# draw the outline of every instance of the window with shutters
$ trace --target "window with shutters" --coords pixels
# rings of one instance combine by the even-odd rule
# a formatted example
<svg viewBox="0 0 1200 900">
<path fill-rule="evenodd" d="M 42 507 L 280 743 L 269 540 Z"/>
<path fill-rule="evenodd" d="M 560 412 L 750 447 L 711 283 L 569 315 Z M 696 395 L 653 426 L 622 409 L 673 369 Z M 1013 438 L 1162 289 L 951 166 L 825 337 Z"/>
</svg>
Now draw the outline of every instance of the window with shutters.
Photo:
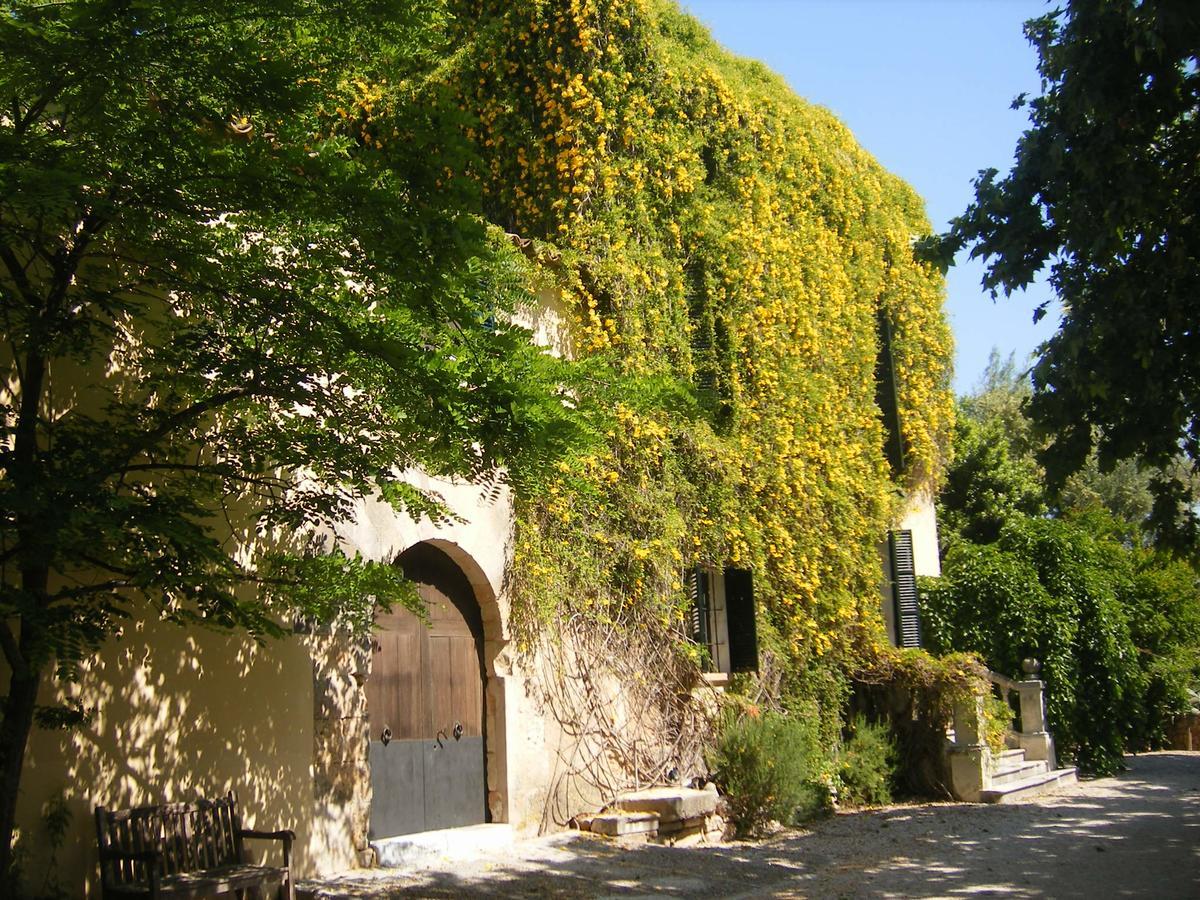
<svg viewBox="0 0 1200 900">
<path fill-rule="evenodd" d="M 709 566 L 697 566 L 690 571 L 688 579 L 691 601 L 688 629 L 691 639 L 707 650 L 707 673 L 718 678 L 737 672 L 758 670 L 757 643 L 752 577 L 750 571 L 728 567 L 720 569 Z"/>
<path fill-rule="evenodd" d="M 897 644 L 902 647 L 921 647 L 921 635 L 913 539 L 912 530 L 896 530 L 889 533 L 889 549 L 892 590 L 895 614 Z"/>
</svg>

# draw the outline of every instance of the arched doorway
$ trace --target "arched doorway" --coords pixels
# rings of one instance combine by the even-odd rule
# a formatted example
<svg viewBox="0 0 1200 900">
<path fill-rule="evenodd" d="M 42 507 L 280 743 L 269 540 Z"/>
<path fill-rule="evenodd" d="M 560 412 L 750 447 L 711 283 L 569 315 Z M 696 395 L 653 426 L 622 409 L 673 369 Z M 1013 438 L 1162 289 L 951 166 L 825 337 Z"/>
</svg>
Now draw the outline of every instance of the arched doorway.
<svg viewBox="0 0 1200 900">
<path fill-rule="evenodd" d="M 371 670 L 366 687 L 370 734 L 368 753 L 371 776 L 370 838 L 374 840 L 410 833 L 487 822 L 487 795 L 484 702 L 483 626 L 481 612 L 468 578 L 452 559 L 432 544 L 419 542 L 397 559 L 407 578 L 417 583 L 418 591 L 429 612 L 429 626 L 408 610 L 398 609 L 377 616 Z"/>
</svg>

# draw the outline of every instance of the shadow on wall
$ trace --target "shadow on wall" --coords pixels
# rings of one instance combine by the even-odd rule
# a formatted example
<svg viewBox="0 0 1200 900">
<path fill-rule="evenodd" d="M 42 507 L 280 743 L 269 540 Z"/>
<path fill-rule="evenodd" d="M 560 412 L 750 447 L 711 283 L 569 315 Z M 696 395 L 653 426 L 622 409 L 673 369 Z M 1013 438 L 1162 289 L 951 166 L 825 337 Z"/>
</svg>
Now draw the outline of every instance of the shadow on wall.
<svg viewBox="0 0 1200 900">
<path fill-rule="evenodd" d="M 187 629 L 155 621 L 132 623 L 83 668 L 81 683 L 68 692 L 94 713 L 89 725 L 63 732 L 35 731 L 27 756 L 18 811 L 23 843 L 31 851 L 23 867 L 32 886 L 43 884 L 50 861 L 42 813 L 48 803 L 61 796 L 72 818 L 51 874 L 68 896 L 99 896 L 93 808 L 98 804 L 114 808 L 190 800 L 237 791 L 247 826 L 296 829 L 298 838 L 295 864 L 300 874 L 315 870 L 310 838 L 313 807 L 313 693 L 310 654 L 299 639 L 289 638 L 258 646 L 244 636 Z M 67 692 L 50 688 L 42 702 L 61 702 Z"/>
</svg>

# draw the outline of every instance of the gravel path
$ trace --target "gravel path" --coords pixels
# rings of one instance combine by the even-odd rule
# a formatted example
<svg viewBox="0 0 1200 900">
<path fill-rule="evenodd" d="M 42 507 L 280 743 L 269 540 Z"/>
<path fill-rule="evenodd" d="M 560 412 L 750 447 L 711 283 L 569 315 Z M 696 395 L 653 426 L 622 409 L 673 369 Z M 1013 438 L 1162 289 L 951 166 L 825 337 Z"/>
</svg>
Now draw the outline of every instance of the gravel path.
<svg viewBox="0 0 1200 900">
<path fill-rule="evenodd" d="M 763 841 L 681 849 L 647 845 L 623 846 L 590 836 L 564 835 L 521 842 L 503 858 L 481 859 L 398 873 L 378 871 L 307 885 L 320 900 L 405 897 L 604 898 L 668 897 L 689 898 L 889 898 L 966 896 L 1084 898 L 1135 897 L 1200 898 L 1200 753 L 1157 753 L 1128 758 L 1129 771 L 1120 776 L 1081 783 L 1053 796 L 1011 805 L 923 804 L 839 814 L 801 830 L 790 830 Z"/>
</svg>

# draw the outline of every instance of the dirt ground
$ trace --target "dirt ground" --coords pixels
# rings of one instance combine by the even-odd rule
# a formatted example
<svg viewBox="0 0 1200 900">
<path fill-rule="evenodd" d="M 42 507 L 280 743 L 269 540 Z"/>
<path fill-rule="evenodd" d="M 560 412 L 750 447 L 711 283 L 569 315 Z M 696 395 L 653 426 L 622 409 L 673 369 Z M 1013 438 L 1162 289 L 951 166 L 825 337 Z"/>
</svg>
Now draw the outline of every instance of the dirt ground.
<svg viewBox="0 0 1200 900">
<path fill-rule="evenodd" d="M 696 898 L 889 898 L 966 896 L 1084 898 L 1136 897 L 1200 899 L 1200 753 L 1156 753 L 1127 758 L 1128 773 L 1081 783 L 1055 795 L 1012 805 L 922 804 L 838 814 L 803 829 L 787 830 L 767 840 L 682 849 L 649 845 L 623 846 L 591 836 L 563 835 L 520 842 L 502 857 L 447 862 L 412 871 L 378 870 L 300 886 L 320 900 L 377 900 L 394 897 L 613 898 L 661 897 Z"/>
</svg>

